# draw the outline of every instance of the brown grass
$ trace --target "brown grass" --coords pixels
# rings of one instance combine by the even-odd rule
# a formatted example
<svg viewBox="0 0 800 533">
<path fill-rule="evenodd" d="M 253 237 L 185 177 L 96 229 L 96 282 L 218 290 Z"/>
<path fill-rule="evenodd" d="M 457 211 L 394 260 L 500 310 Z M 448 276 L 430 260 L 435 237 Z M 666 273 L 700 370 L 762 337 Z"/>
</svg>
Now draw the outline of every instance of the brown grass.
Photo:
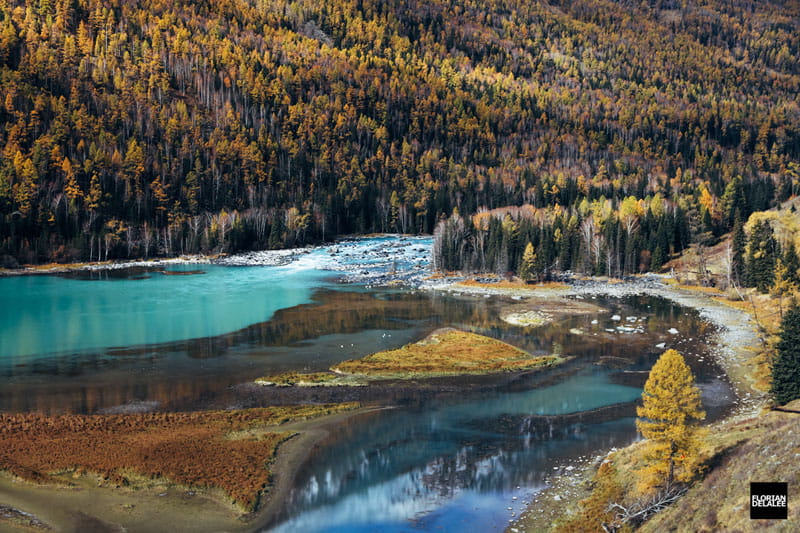
<svg viewBox="0 0 800 533">
<path fill-rule="evenodd" d="M 770 412 L 751 419 L 724 423 L 709 434 L 708 441 L 712 454 L 710 461 L 711 467 L 702 480 L 694 485 L 680 501 L 644 524 L 642 532 L 677 531 L 796 531 L 796 525 L 800 519 L 800 506 L 791 504 L 791 497 L 800 487 L 800 464 L 797 460 L 797 440 L 792 437 L 800 432 L 800 415 L 793 413 Z M 750 521 L 748 501 L 751 481 L 774 481 L 789 482 L 789 520 L 763 521 Z M 800 407 L 800 403 L 795 402 L 794 408 Z"/>
<path fill-rule="evenodd" d="M 515 347 L 495 339 L 471 333 L 455 330 L 443 330 L 434 333 L 421 341 L 404 346 L 398 349 L 379 352 L 357 360 L 344 361 L 331 369 L 335 372 L 368 376 L 374 378 L 421 377 L 432 376 L 482 374 L 494 372 L 526 370 L 555 364 L 562 361 L 558 356 L 545 356 L 535 357 Z"/>
<path fill-rule="evenodd" d="M 726 305 L 739 309 L 751 315 L 757 323 L 759 334 L 762 340 L 762 346 L 752 347 L 758 354 L 750 359 L 749 363 L 751 367 L 750 372 L 755 380 L 754 385 L 761 390 L 769 390 L 771 381 L 771 366 L 775 351 L 775 347 L 779 337 L 781 317 L 781 302 L 776 298 L 763 294 L 758 293 L 755 289 L 748 289 L 744 291 L 746 300 L 736 299 L 732 300 L 725 297 L 716 297 L 715 300 Z M 791 299 L 788 295 L 783 298 L 782 305 L 784 313 L 789 305 Z"/>
<path fill-rule="evenodd" d="M 110 261 L 102 261 L 100 262 L 88 262 L 66 263 L 56 263 L 56 262 L 41 264 L 27 264 L 22 266 L 22 268 L 37 271 L 46 271 L 56 269 L 62 269 L 66 267 L 76 269 L 91 266 L 107 266 L 113 263 Z"/>
<path fill-rule="evenodd" d="M 124 415 L 67 415 L 52 417 L 35 414 L 0 415 L 0 470 L 5 470 L 20 478 L 35 482 L 58 481 L 52 476 L 67 472 L 99 474 L 105 481 L 117 486 L 134 485 L 138 475 L 150 480 L 163 479 L 189 487 L 222 489 L 235 503 L 248 510 L 256 509 L 261 494 L 271 481 L 270 463 L 274 460 L 278 446 L 294 434 L 279 426 L 284 422 L 309 418 L 353 408 L 353 404 L 316 406 L 276 407 L 238 411 L 214 411 L 190 413 L 159 413 Z"/>
</svg>

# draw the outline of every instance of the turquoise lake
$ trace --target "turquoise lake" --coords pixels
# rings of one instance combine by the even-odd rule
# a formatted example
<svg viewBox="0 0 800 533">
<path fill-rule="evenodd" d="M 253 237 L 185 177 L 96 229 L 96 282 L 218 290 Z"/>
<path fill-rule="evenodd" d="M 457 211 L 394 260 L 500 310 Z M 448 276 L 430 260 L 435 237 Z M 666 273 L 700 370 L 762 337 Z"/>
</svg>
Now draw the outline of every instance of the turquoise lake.
<svg viewBox="0 0 800 533">
<path fill-rule="evenodd" d="M 325 276 L 323 272 L 309 269 L 301 272 L 290 268 L 224 267 L 211 265 L 169 266 L 171 272 L 202 268 L 204 275 L 172 276 L 154 272 L 145 280 L 90 281 L 50 276 L 31 276 L 0 279 L 0 292 L 3 296 L 0 308 L 0 352 L 5 357 L 21 358 L 56 353 L 75 352 L 133 345 L 164 343 L 177 340 L 221 335 L 270 318 L 276 310 L 308 302 L 313 286 Z"/>
<path fill-rule="evenodd" d="M 268 523 L 254 521 L 254 530 L 321 532 L 380 531 L 502 531 L 552 475 L 574 460 L 634 441 L 633 403 L 641 394 L 641 383 L 666 342 L 684 353 L 697 376 L 710 418 L 723 414 L 733 400 L 731 390 L 708 354 L 707 340 L 713 329 L 694 312 L 657 297 L 595 298 L 599 312 L 565 318 L 538 328 L 511 327 L 500 319 L 501 310 L 520 301 L 398 288 L 372 288 L 388 275 L 411 281 L 425 277 L 430 239 L 387 237 L 347 241 L 301 253 L 282 266 L 176 265 L 52 276 L 0 277 L 0 412 L 99 413 L 239 408 L 304 401 L 330 401 L 324 390 L 293 394 L 254 386 L 253 379 L 271 372 L 323 370 L 338 362 L 418 340 L 438 327 L 455 327 L 498 338 L 535 354 L 558 353 L 575 356 L 562 372 L 540 383 L 536 376 L 467 389 L 354 391 L 351 400 L 390 408 L 345 420 L 311 451 L 279 516 Z M 641 325 L 634 334 L 619 333 L 613 314 Z M 666 333 L 673 326 L 681 335 Z"/>
</svg>

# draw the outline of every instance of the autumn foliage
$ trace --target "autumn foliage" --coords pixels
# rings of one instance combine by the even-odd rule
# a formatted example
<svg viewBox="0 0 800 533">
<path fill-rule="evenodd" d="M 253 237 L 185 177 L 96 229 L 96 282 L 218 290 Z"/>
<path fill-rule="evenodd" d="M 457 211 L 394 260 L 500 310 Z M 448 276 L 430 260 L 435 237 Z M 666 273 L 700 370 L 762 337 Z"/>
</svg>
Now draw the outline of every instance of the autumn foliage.
<svg viewBox="0 0 800 533">
<path fill-rule="evenodd" d="M 563 0 L 553 2 L 452 0 L 218 1 L 0 0 L 0 255 L 25 262 L 125 257 L 299 245 L 343 233 L 376 231 L 429 232 L 456 208 L 464 215 L 508 205 L 576 207 L 584 200 L 662 197 L 680 207 L 696 232 L 722 233 L 732 225 L 732 206 L 741 208 L 741 217 L 797 192 L 799 146 L 796 96 L 800 87 L 798 5 L 792 2 L 709 1 L 702 3 Z M 651 262 L 632 247 L 620 250 L 620 268 L 630 272 Z M 618 229 L 588 228 L 607 242 L 633 230 L 625 213 Z M 681 247 L 664 219 L 660 255 Z"/>
<path fill-rule="evenodd" d="M 450 329 L 444 329 L 435 332 L 419 342 L 409 344 L 397 349 L 378 352 L 359 359 L 345 361 L 332 367 L 333 372 L 364 376 L 375 379 L 388 378 L 447 376 L 493 373 L 497 372 L 531 370 L 557 364 L 563 361 L 560 357 L 551 355 L 543 356 L 532 356 L 526 352 L 496 339 L 468 332 Z"/>
<path fill-rule="evenodd" d="M 610 508 L 611 504 L 622 501 L 624 494 L 623 488 L 617 478 L 617 470 L 611 461 L 606 460 L 599 467 L 592 481 L 592 492 L 588 497 L 581 501 L 579 511 L 573 516 L 555 525 L 554 530 L 558 533 L 595 533 L 603 530 L 603 524 L 609 524 L 614 522 L 616 517 Z"/>
<path fill-rule="evenodd" d="M 700 393 L 694 382 L 694 376 L 681 355 L 676 350 L 666 350 L 651 370 L 642 395 L 643 405 L 637 408 L 638 418 L 635 425 L 646 441 L 644 467 L 640 471 L 640 487 L 646 491 L 661 488 L 669 488 L 676 482 L 688 482 L 699 472 L 699 450 L 701 433 L 698 423 L 705 418 L 700 399 Z"/>
</svg>

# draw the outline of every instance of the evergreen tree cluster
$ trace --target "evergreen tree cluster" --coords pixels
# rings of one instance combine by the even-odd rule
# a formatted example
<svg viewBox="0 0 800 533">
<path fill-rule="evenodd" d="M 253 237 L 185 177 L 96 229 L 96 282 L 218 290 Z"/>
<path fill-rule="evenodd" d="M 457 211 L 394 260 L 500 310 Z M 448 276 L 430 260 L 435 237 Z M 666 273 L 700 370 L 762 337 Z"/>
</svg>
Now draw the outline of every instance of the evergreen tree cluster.
<svg viewBox="0 0 800 533">
<path fill-rule="evenodd" d="M 732 252 L 731 269 L 733 281 L 744 287 L 754 287 L 763 293 L 772 292 L 780 295 L 800 286 L 800 263 L 794 243 L 791 239 L 781 246 L 769 221 L 765 219 L 758 219 L 754 223 L 747 241 L 746 251 L 742 243 L 745 239 L 744 227 L 737 221 L 732 237 Z"/>
<path fill-rule="evenodd" d="M 681 205 L 666 201 L 659 194 L 640 200 L 630 196 L 618 203 L 602 198 L 592 202 L 583 201 L 573 208 L 538 208 L 528 205 L 485 211 L 466 219 L 456 214 L 439 223 L 434 234 L 434 263 L 440 270 L 458 270 L 468 272 L 494 272 L 501 275 L 516 274 L 526 280 L 550 277 L 554 272 L 571 270 L 600 275 L 621 276 L 660 268 L 670 255 L 684 249 L 689 243 L 691 230 L 686 212 Z"/>
</svg>

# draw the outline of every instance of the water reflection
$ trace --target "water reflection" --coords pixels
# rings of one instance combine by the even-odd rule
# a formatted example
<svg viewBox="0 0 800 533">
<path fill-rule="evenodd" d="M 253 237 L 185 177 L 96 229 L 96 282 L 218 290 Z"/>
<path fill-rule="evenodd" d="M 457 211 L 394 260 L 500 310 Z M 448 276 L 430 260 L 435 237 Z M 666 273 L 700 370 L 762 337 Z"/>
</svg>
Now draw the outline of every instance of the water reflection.
<svg viewBox="0 0 800 533">
<path fill-rule="evenodd" d="M 457 297 L 409 291 L 377 291 L 320 289 L 313 294 L 311 302 L 277 311 L 272 319 L 220 336 L 169 343 L 28 359 L 21 363 L 12 358 L 0 358 L 0 377 L 5 382 L 0 392 L 0 410 L 17 412 L 34 411 L 49 413 L 75 412 L 90 413 L 138 402 L 153 402 L 163 409 L 190 409 L 204 406 L 228 407 L 242 401 L 230 387 L 267 373 L 289 370 L 323 370 L 338 362 L 414 341 L 433 329 L 444 326 L 459 327 L 501 339 L 534 353 L 560 353 L 579 356 L 583 364 L 622 360 L 627 374 L 615 374 L 617 383 L 639 385 L 631 371 L 646 371 L 660 350 L 654 346 L 665 341 L 689 355 L 704 352 L 702 340 L 709 326 L 696 315 L 660 299 L 642 297 L 596 301 L 611 311 L 573 317 L 539 328 L 512 327 L 498 319 L 501 308 L 514 302 L 510 300 Z M 605 331 L 615 326 L 614 313 L 624 317 L 646 315 L 643 333 L 626 335 Z M 696 372 L 712 374 L 710 357 L 702 361 L 695 358 L 691 360 Z M 523 390 L 532 384 L 524 377 L 508 385 L 510 390 Z M 672 326 L 685 333 L 677 336 L 666 333 Z"/>
<path fill-rule="evenodd" d="M 0 358 L 0 410 L 80 413 L 242 407 L 270 404 L 354 400 L 397 408 L 374 412 L 342 423 L 315 449 L 299 474 L 276 529 L 280 531 L 372 531 L 465 530 L 498 531 L 508 524 L 509 508 L 518 513 L 524 501 L 564 460 L 625 444 L 635 438 L 632 406 L 648 369 L 665 348 L 675 347 L 685 354 L 700 383 L 709 416 L 717 417 L 729 407 L 733 396 L 708 352 L 706 339 L 713 330 L 696 313 L 659 298 L 640 296 L 621 299 L 597 299 L 598 312 L 568 317 L 538 328 L 513 327 L 500 320 L 501 310 L 517 301 L 403 291 L 379 291 L 327 286 L 312 291 L 308 302 L 275 311 L 271 319 L 222 335 L 191 340 L 17 360 Z M 414 341 L 445 325 L 496 337 L 534 353 L 561 353 L 574 358 L 557 373 L 482 378 L 466 389 L 457 380 L 426 388 L 395 383 L 343 392 L 327 389 L 280 390 L 240 385 L 269 372 L 322 370 L 340 361 Z"/>
<path fill-rule="evenodd" d="M 629 402 L 640 395 L 640 389 L 609 384 L 602 370 L 588 369 L 552 387 L 511 394 L 494 393 L 471 398 L 468 402 L 433 401 L 424 406 L 376 413 L 343 425 L 315 451 L 306 469 L 298 477 L 295 490 L 285 509 L 293 518 L 277 527 L 277 531 L 327 531 L 369 529 L 405 530 L 420 527 L 420 522 L 410 526 L 406 520 L 416 517 L 429 529 L 431 520 L 445 530 L 457 530 L 464 517 L 463 501 L 472 501 L 481 508 L 479 513 L 472 512 L 486 532 L 508 524 L 507 506 L 514 502 L 511 495 L 521 495 L 542 485 L 552 472 L 552 466 L 565 458 L 588 454 L 595 450 L 629 442 L 635 432 L 630 414 L 631 404 L 592 415 L 560 417 L 556 415 L 610 403 Z M 549 417 L 530 417 L 531 412 L 546 413 Z M 435 510 L 435 517 L 422 516 Z"/>
<path fill-rule="evenodd" d="M 144 269 L 94 275 L 98 283 L 51 278 L 1 280 L 0 295 L 25 294 L 18 306 L 0 304 L 0 411 L 58 413 L 124 412 L 243 407 L 311 402 L 352 401 L 391 407 L 341 422 L 310 454 L 276 523 L 280 531 L 319 531 L 500 530 L 529 497 L 563 461 L 634 440 L 633 403 L 650 368 L 665 347 L 682 351 L 698 378 L 710 419 L 722 415 L 732 402 L 732 392 L 708 353 L 707 338 L 713 329 L 694 312 L 658 298 L 642 296 L 614 299 L 596 298 L 597 311 L 561 319 L 539 328 L 512 327 L 499 319 L 506 307 L 529 305 L 512 299 L 471 297 L 404 290 L 377 290 L 333 284 L 325 271 L 364 263 L 375 276 L 398 267 L 380 242 L 365 256 L 360 241 L 306 254 L 289 266 L 269 269 L 204 267 L 204 274 L 183 266 L 181 279 Z M 462 378 L 416 384 L 390 382 L 371 387 L 274 389 L 255 386 L 251 380 L 271 372 L 323 370 L 341 361 L 400 346 L 447 325 L 498 338 L 535 354 L 559 353 L 573 358 L 556 372 L 471 378 L 467 386 Z M 419 257 L 426 250 L 416 241 L 399 239 L 395 245 L 408 252 L 399 267 L 409 274 L 422 268 Z M 119 302 L 131 302 L 132 309 L 120 311 Z M 27 331 L 18 338 L 8 332 Z"/>
<path fill-rule="evenodd" d="M 694 311 L 681 309 L 664 300 L 648 297 L 635 297 L 622 300 L 599 300 L 611 313 L 569 318 L 557 324 L 533 329 L 506 327 L 491 320 L 471 325 L 472 329 L 498 337 L 535 352 L 561 346 L 564 352 L 578 356 L 572 370 L 550 386 L 531 389 L 535 377 L 521 379 L 503 390 L 464 393 L 459 397 L 424 397 L 417 403 L 390 411 L 383 411 L 343 424 L 315 450 L 298 477 L 282 518 L 269 526 L 278 531 L 463 531 L 466 522 L 471 530 L 498 531 L 507 527 L 511 512 L 519 512 L 521 501 L 539 488 L 562 462 L 635 440 L 634 403 L 642 393 L 638 383 L 625 383 L 620 373 L 644 375 L 665 347 L 678 347 L 686 354 L 702 388 L 711 420 L 723 415 L 733 397 L 718 368 L 706 356 L 705 340 L 711 330 Z M 615 329 L 617 322 L 642 323 L 641 333 L 623 335 Z M 667 330 L 674 327 L 683 333 L 678 337 Z"/>
</svg>

